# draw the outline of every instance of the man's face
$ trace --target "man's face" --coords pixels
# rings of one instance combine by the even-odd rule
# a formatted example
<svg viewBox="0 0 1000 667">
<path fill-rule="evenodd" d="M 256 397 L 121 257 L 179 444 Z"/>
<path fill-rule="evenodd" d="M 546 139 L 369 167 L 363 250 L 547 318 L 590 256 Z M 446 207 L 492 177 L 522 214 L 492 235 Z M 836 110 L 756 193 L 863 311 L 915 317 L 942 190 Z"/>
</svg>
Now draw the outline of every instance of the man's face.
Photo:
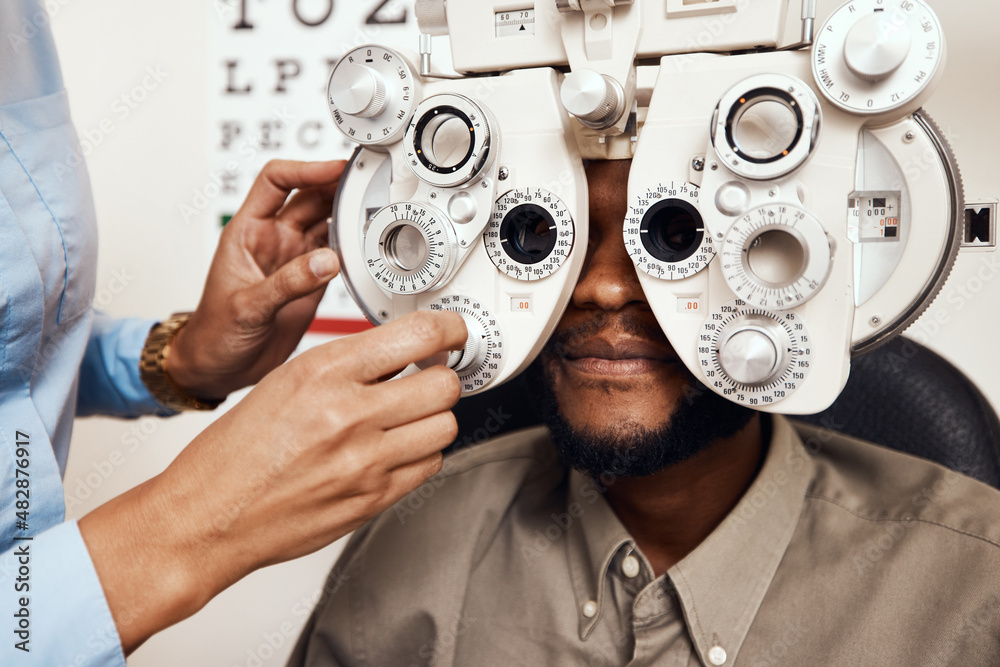
<svg viewBox="0 0 1000 667">
<path fill-rule="evenodd" d="M 753 413 L 723 399 L 702 386 L 683 365 L 663 333 L 647 301 L 625 246 L 622 229 L 627 210 L 627 188 L 631 161 L 593 161 L 587 169 L 590 198 L 590 236 L 585 265 L 565 315 L 531 371 L 537 387 L 541 389 L 540 401 L 556 445 L 569 464 L 597 475 L 606 473 L 642 477 L 693 456 L 717 438 L 732 435 L 747 424 Z"/>
<path fill-rule="evenodd" d="M 571 302 L 554 335 L 559 348 L 546 350 L 544 362 L 561 414 L 574 429 L 600 432 L 614 424 L 641 424 L 650 429 L 666 426 L 693 378 L 679 359 L 657 323 L 639 282 L 634 265 L 626 251 L 622 230 L 627 211 L 627 188 L 631 161 L 603 161 L 591 163 L 587 171 L 590 193 L 590 237 L 585 266 L 573 293 Z"/>
</svg>

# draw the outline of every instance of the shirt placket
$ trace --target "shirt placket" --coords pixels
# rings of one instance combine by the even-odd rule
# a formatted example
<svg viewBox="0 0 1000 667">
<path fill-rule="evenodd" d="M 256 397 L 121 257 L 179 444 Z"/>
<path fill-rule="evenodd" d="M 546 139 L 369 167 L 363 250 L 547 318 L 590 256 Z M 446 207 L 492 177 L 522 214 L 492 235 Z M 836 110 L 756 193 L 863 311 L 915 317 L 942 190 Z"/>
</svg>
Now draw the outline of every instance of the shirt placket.
<svg viewBox="0 0 1000 667">
<path fill-rule="evenodd" d="M 662 576 L 644 587 L 636 597 L 633 607 L 632 627 L 634 640 L 633 659 L 628 663 L 630 667 L 664 666 L 685 667 L 698 664 L 693 653 L 693 648 L 675 589 L 668 577 Z"/>
</svg>

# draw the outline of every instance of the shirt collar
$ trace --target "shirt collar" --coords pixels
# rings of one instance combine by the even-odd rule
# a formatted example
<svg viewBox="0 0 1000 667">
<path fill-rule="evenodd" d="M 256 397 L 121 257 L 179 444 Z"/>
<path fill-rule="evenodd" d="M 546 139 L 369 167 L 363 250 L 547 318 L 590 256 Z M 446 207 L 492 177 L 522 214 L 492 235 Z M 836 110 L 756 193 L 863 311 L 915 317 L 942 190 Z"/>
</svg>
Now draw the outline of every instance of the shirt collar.
<svg viewBox="0 0 1000 667">
<path fill-rule="evenodd" d="M 781 417 L 773 417 L 771 442 L 762 468 L 748 490 L 727 518 L 687 557 L 668 571 L 667 575 L 676 588 L 692 640 L 699 654 L 706 658 L 712 649 L 720 646 L 728 655 L 727 664 L 733 664 L 795 530 L 804 502 L 805 493 L 813 476 L 813 464 L 791 423 Z M 577 603 L 580 637 L 586 639 L 600 620 L 606 576 L 617 554 L 625 547 L 633 547 L 633 541 L 604 498 L 602 484 L 576 471 L 571 471 L 567 511 L 574 519 L 567 532 L 568 560 Z M 591 617 L 586 616 L 586 604 L 596 602 L 596 613 Z"/>
</svg>

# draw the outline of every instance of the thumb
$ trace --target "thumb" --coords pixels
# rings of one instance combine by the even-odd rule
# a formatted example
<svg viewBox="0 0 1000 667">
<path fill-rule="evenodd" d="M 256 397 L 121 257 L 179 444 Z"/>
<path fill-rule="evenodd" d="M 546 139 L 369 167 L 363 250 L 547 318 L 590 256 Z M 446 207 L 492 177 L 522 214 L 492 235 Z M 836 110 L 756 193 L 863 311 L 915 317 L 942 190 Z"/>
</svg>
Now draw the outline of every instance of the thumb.
<svg viewBox="0 0 1000 667">
<path fill-rule="evenodd" d="M 339 273 L 339 261 L 335 253 L 330 248 L 321 248 L 299 257 L 287 263 L 264 280 L 249 290 L 247 302 L 249 307 L 253 308 L 258 318 L 263 322 L 271 321 L 279 310 L 291 302 L 314 293 L 325 286 Z"/>
</svg>

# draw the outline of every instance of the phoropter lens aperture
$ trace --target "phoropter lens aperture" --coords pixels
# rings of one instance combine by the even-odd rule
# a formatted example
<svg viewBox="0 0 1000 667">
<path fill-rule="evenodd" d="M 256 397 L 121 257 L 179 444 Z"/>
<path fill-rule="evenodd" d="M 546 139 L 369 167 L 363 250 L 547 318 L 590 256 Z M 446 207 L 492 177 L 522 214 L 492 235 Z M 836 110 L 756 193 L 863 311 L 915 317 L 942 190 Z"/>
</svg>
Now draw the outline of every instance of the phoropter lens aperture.
<svg viewBox="0 0 1000 667">
<path fill-rule="evenodd" d="M 500 233 L 502 246 L 509 257 L 515 261 L 524 264 L 536 264 L 546 260 L 556 245 L 557 237 L 555 220 L 543 207 L 533 204 L 521 204 L 507 214 L 501 226 Z"/>
<path fill-rule="evenodd" d="M 682 262 L 694 255 L 700 248 L 704 239 L 704 224 L 700 213 L 691 205 L 685 201 L 677 199 L 666 199 L 650 207 L 643 219 L 640 230 L 643 244 L 650 255 L 661 261 L 673 263 Z"/>
</svg>

